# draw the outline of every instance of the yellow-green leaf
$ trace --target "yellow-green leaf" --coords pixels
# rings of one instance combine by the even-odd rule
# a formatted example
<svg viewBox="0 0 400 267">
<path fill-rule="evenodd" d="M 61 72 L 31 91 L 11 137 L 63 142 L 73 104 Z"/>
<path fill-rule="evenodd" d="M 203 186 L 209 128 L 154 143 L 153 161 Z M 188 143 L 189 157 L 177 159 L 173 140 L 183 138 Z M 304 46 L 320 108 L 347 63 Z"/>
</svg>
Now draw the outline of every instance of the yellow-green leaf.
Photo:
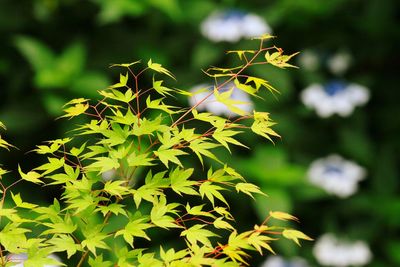
<svg viewBox="0 0 400 267">
<path fill-rule="evenodd" d="M 301 232 L 297 230 L 289 230 L 287 229 L 283 231 L 282 234 L 285 238 L 293 240 L 294 242 L 300 246 L 300 243 L 298 239 L 302 239 L 312 241 L 313 239 Z"/>
<path fill-rule="evenodd" d="M 287 221 L 288 220 L 298 221 L 298 218 L 287 213 L 278 211 L 270 211 L 269 215 L 273 218 L 275 219 Z"/>
<path fill-rule="evenodd" d="M 38 178 L 40 178 L 43 176 L 37 172 L 33 171 L 31 171 L 25 174 L 21 169 L 21 168 L 18 164 L 18 169 L 19 173 L 24 180 L 38 184 L 43 183 L 45 183 Z"/>
</svg>

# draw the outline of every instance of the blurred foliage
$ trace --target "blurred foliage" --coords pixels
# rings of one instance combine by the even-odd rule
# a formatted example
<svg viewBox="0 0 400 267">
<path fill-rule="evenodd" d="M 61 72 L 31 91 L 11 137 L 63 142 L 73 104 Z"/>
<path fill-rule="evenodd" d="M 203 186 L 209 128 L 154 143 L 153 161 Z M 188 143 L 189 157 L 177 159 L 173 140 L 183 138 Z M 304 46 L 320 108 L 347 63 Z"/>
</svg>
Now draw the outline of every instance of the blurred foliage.
<svg viewBox="0 0 400 267">
<path fill-rule="evenodd" d="M 253 0 L 249 1 L 227 0 L 216 1 L 206 0 L 117 0 L 113 1 L 43 0 L 20 1 L 2 0 L 0 4 L 0 33 L 3 40 L 0 44 L 0 118 L 8 127 L 7 134 L 11 142 L 20 148 L 7 162 L 15 167 L 17 158 L 42 140 L 53 139 L 69 127 L 63 122 L 53 122 L 63 103 L 70 98 L 90 96 L 98 89 L 102 89 L 112 77 L 108 77 L 106 69 L 111 63 L 153 58 L 174 71 L 180 83 L 188 88 L 205 81 L 206 77 L 199 75 L 198 69 L 225 63 L 221 52 L 246 47 L 249 41 L 237 43 L 213 43 L 201 36 L 199 25 L 212 11 L 227 8 L 238 8 L 261 15 L 272 28 L 278 45 L 285 48 L 289 54 L 310 49 L 321 51 L 323 60 L 329 54 L 344 50 L 352 55 L 352 64 L 342 78 L 365 85 L 371 90 L 371 99 L 366 106 L 357 108 L 351 116 L 346 118 L 335 116 L 325 119 L 318 118 L 315 112 L 304 107 L 299 98 L 300 91 L 312 82 L 324 82 L 335 77 L 324 66 L 312 72 L 305 69 L 281 71 L 266 67 L 253 70 L 277 87 L 281 93 L 276 99 L 265 97 L 266 101 L 255 99 L 255 106 L 272 113 L 282 140 L 275 145 L 259 145 L 254 151 L 238 150 L 239 156 L 220 159 L 234 164 L 270 196 L 261 206 L 254 206 L 252 202 L 236 199 L 233 213 L 242 213 L 239 222 L 255 222 L 265 215 L 267 209 L 278 207 L 289 210 L 301 219 L 304 232 L 317 237 L 328 231 L 352 238 L 365 240 L 370 244 L 374 257 L 370 266 L 398 266 L 400 261 L 397 251 L 400 245 L 398 235 L 400 228 L 398 213 L 400 209 L 399 184 L 400 138 L 398 77 L 399 61 L 396 51 L 400 45 L 399 20 L 400 3 L 396 0 L 334 0 L 322 2 L 317 0 Z M 309 184 L 305 174 L 310 162 L 335 152 L 367 168 L 368 175 L 355 195 L 345 199 L 338 199 Z M 284 241 L 278 252 L 287 256 L 302 255 L 316 265 L 311 253 L 312 245 L 308 244 L 296 252 Z M 250 136 L 246 140 L 257 143 L 261 140 Z M 21 187 L 21 191 L 30 189 Z"/>
</svg>

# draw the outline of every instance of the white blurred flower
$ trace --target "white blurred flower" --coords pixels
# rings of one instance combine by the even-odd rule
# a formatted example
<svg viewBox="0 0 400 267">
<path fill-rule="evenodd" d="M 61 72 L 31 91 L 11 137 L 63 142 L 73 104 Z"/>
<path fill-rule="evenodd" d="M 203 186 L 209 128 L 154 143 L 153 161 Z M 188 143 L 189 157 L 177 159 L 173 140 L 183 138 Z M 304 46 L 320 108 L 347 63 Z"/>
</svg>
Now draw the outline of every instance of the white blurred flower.
<svg viewBox="0 0 400 267">
<path fill-rule="evenodd" d="M 362 266 L 368 264 L 372 258 L 372 254 L 367 244 L 363 241 L 357 241 L 351 242 L 339 240 L 332 234 L 325 234 L 317 240 L 313 249 L 313 253 L 315 257 L 320 264 L 324 266 L 343 267 L 350 266 Z"/>
<path fill-rule="evenodd" d="M 201 25 L 201 31 L 204 36 L 212 41 L 217 42 L 225 41 L 230 42 L 236 42 L 243 38 L 248 38 L 260 36 L 264 34 L 271 33 L 271 29 L 267 23 L 260 17 L 254 14 L 249 13 L 245 13 L 241 11 L 235 10 L 230 10 L 223 12 L 216 12 L 212 14 L 203 21 Z"/>
<path fill-rule="evenodd" d="M 327 66 L 330 71 L 334 74 L 337 75 L 341 75 L 349 68 L 351 61 L 351 55 L 348 53 L 343 51 L 339 51 L 341 52 L 338 52 L 332 56 L 327 60 Z"/>
<path fill-rule="evenodd" d="M 219 90 L 219 94 L 227 91 L 233 89 L 230 99 L 243 102 L 239 104 L 234 105 L 247 113 L 253 112 L 253 104 L 248 94 L 239 89 L 232 83 L 229 83 Z M 235 112 L 230 111 L 226 105 L 216 100 L 215 96 L 216 95 L 212 94 L 198 106 L 197 105 L 197 110 L 201 111 L 204 110 L 208 111 L 216 115 L 224 115 L 228 117 L 231 116 L 237 116 Z M 214 85 L 202 84 L 192 88 L 190 91 L 193 95 L 189 99 L 189 104 L 192 106 L 196 105 L 200 101 L 201 101 L 210 94 L 214 89 Z"/>
<path fill-rule="evenodd" d="M 305 50 L 299 54 L 298 59 L 297 58 L 300 67 L 305 69 L 309 71 L 313 71 L 317 70 L 320 65 L 320 62 L 318 54 L 311 50 Z"/>
<path fill-rule="evenodd" d="M 369 91 L 366 87 L 353 83 L 349 84 L 338 81 L 332 81 L 324 85 L 318 84 L 313 84 L 304 89 L 301 93 L 301 101 L 308 107 L 316 110 L 316 112 L 320 117 L 325 118 L 331 116 L 336 113 L 343 117 L 349 116 L 354 110 L 356 106 L 364 105 L 369 99 Z"/>
<path fill-rule="evenodd" d="M 365 178 L 366 173 L 365 169 L 353 162 L 344 159 L 337 155 L 330 155 L 328 157 L 316 160 L 311 163 L 307 173 L 309 181 L 313 184 L 320 187 L 326 191 L 342 198 L 348 197 L 356 192 L 358 188 L 358 182 Z"/>
<path fill-rule="evenodd" d="M 24 263 L 28 258 L 27 254 L 25 253 L 22 253 L 18 254 L 10 254 L 6 256 L 7 261 L 13 263 L 17 263 L 12 267 L 24 267 Z M 51 254 L 46 258 L 51 258 L 59 262 L 61 262 L 61 259 L 57 256 L 55 254 Z M 57 265 L 51 264 L 53 265 L 45 265 L 42 267 L 59 267 L 63 265 L 59 264 L 55 264 Z"/>
<path fill-rule="evenodd" d="M 269 256 L 266 261 L 264 261 L 260 267 L 307 267 L 309 266 L 305 260 L 300 258 L 294 258 L 291 260 L 286 260 L 283 258 L 279 256 Z"/>
</svg>

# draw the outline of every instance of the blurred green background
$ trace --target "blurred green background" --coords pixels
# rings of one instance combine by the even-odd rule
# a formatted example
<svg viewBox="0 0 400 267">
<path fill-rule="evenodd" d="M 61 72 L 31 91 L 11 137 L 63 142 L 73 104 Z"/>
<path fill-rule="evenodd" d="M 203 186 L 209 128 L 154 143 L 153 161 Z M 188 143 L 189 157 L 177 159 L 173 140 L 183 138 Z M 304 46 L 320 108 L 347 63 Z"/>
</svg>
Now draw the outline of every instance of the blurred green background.
<svg viewBox="0 0 400 267">
<path fill-rule="evenodd" d="M 212 82 L 201 72 L 201 68 L 227 63 L 224 51 L 251 47 L 252 42 L 245 40 L 234 42 L 214 42 L 201 35 L 200 25 L 213 11 L 234 9 L 256 14 L 268 23 L 277 38 L 273 41 L 288 53 L 311 50 L 318 63 L 313 67 L 302 66 L 301 55 L 293 62 L 302 68 L 282 70 L 268 67 L 261 67 L 252 71 L 269 81 L 282 93 L 276 98 L 266 94 L 265 101 L 253 100 L 257 110 L 267 111 L 278 124 L 275 128 L 283 138 L 272 145 L 250 134 L 241 137 L 253 149 L 249 151 L 237 150 L 233 156 L 221 155 L 222 159 L 232 164 L 249 180 L 259 185 L 270 197 L 259 198 L 257 203 L 249 199 L 231 195 L 232 209 L 242 230 L 260 222 L 272 210 L 288 211 L 301 219 L 300 229 L 315 238 L 329 232 L 349 240 L 364 240 L 374 256 L 367 266 L 400 266 L 400 199 L 399 190 L 400 112 L 398 83 L 400 35 L 399 27 L 400 5 L 399 0 L 295 0 L 227 0 L 223 1 L 199 0 L 39 0 L 23 1 L 1 0 L 0 7 L 0 118 L 7 126 L 7 139 L 20 149 L 1 156 L 8 168 L 16 170 L 17 162 L 36 160 L 24 154 L 42 141 L 61 137 L 69 128 L 67 120 L 55 120 L 61 113 L 61 106 L 73 97 L 97 98 L 97 90 L 107 87 L 119 73 L 107 69 L 111 63 L 132 62 L 141 59 L 145 62 L 150 58 L 173 71 L 179 81 L 168 85 L 188 90 L 196 84 Z M 370 99 L 366 105 L 356 108 L 350 116 L 344 117 L 336 115 L 323 119 L 303 104 L 300 98 L 301 91 L 312 83 L 325 84 L 333 79 L 339 79 L 363 85 L 369 89 Z M 355 162 L 366 170 L 367 174 L 354 195 L 344 198 L 329 194 L 308 181 L 307 171 L 312 161 L 334 153 Z M 287 258 L 298 256 L 305 258 L 311 266 L 320 266 L 312 252 L 314 243 L 308 242 L 299 248 L 283 240 L 275 246 L 277 253 Z M 351 59 L 344 72 L 334 74 L 327 66 L 330 57 L 344 50 Z M 45 196 L 36 196 L 44 201 L 58 194 L 48 189 Z M 256 256 L 253 265 L 259 265 L 265 258 Z"/>
</svg>

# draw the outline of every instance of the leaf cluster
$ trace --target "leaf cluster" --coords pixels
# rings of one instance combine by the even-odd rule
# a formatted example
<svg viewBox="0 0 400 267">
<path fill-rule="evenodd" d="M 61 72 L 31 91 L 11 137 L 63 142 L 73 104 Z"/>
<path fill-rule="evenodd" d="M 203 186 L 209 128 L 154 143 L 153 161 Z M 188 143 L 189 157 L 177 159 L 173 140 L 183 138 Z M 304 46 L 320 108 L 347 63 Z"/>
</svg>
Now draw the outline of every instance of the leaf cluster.
<svg viewBox="0 0 400 267">
<path fill-rule="evenodd" d="M 88 121 L 76 127 L 72 137 L 50 141 L 35 148 L 34 152 L 46 157 L 46 162 L 26 172 L 20 165 L 18 171 L 20 176 L 8 187 L 0 180 L 2 198 L 0 204 L 0 223 L 4 226 L 0 232 L 0 262 L 2 266 L 6 265 L 8 253 L 27 253 L 28 259 L 24 266 L 41 266 L 55 261 L 47 256 L 52 253 L 61 253 L 76 260 L 78 266 L 238 266 L 248 265 L 250 251 L 257 251 L 261 254 L 266 250 L 275 253 L 270 244 L 280 236 L 289 239 L 300 245 L 299 239 L 312 240 L 300 231 L 270 225 L 270 219 L 298 221 L 294 216 L 281 212 L 271 212 L 268 218 L 250 230 L 238 233 L 225 193 L 231 191 L 248 195 L 263 194 L 257 186 L 248 182 L 233 168 L 217 158 L 215 151 L 222 148 L 231 153 L 231 146 L 247 146 L 236 139 L 244 131 L 249 130 L 271 141 L 273 137 L 279 135 L 271 128 L 274 124 L 268 113 L 254 111 L 251 115 L 239 108 L 234 100 L 230 99 L 231 90 L 222 93 L 221 88 L 233 81 L 237 88 L 257 97 L 263 87 L 271 92 L 277 92 L 266 80 L 244 74 L 247 68 L 262 64 L 271 64 L 282 68 L 289 66 L 286 62 L 291 56 L 272 54 L 262 45 L 271 36 L 265 36 L 260 39 L 260 47 L 256 50 L 230 51 L 238 55 L 242 64 L 229 68 L 211 68 L 204 72 L 215 79 L 215 86 L 209 95 L 190 108 L 170 106 L 168 97 L 176 95 L 188 96 L 188 92 L 166 86 L 160 75 L 175 79 L 172 73 L 161 65 L 150 60 L 144 65 L 139 62 L 111 65 L 122 70 L 118 82 L 99 92 L 101 99 L 94 103 L 86 98 L 74 99 L 66 104 L 63 117 L 87 116 Z M 21 181 L 50 186 L 62 186 L 63 195 L 48 206 L 25 202 L 19 193 L 12 192 L 13 186 Z M 159 244 L 159 251 L 150 251 L 141 241 L 154 239 L 154 230 L 176 233 L 181 238 L 183 249 L 169 248 L 164 244 Z M 195 108 L 212 95 L 239 116 L 233 119 L 220 117 L 206 112 L 200 112 Z M 220 167 L 201 171 L 188 166 L 184 158 L 194 154 L 203 166 L 205 157 L 214 162 Z M 190 120 L 207 125 L 208 129 L 202 132 L 197 128 L 185 127 Z M 141 79 L 146 75 L 152 77 L 151 88 L 141 88 Z M 0 146 L 8 149 L 11 145 L 0 138 Z M 4 203 L 10 196 L 14 204 L 6 208 Z M 7 174 L 6 170 L 1 169 L 0 175 Z M 247 126 L 246 121 L 250 121 L 251 127 Z M 31 211 L 27 217 L 25 210 Z"/>
</svg>

